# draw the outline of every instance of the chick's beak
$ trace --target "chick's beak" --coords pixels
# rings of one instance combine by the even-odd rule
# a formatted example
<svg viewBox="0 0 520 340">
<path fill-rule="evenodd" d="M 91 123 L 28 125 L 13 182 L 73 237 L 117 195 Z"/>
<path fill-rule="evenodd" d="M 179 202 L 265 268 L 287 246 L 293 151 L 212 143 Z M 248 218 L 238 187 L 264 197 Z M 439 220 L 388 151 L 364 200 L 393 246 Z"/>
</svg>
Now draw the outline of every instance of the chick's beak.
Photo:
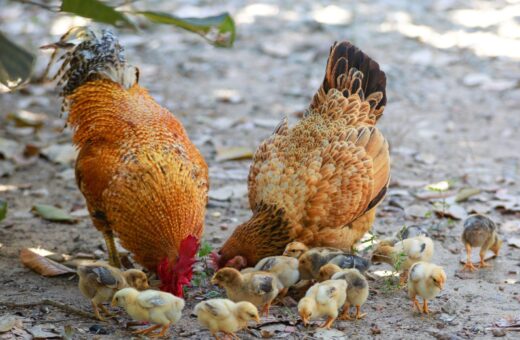
<svg viewBox="0 0 520 340">
<path fill-rule="evenodd" d="M 256 323 L 260 323 L 260 319 L 258 315 L 257 315 L 255 319 Z"/>
<path fill-rule="evenodd" d="M 308 316 L 304 315 L 301 315 L 302 321 L 304 326 L 305 326 L 306 328 L 309 323 Z"/>
<path fill-rule="evenodd" d="M 115 298 L 113 299 L 112 299 L 111 303 L 111 307 L 116 307 L 117 306 L 117 302 Z"/>
</svg>

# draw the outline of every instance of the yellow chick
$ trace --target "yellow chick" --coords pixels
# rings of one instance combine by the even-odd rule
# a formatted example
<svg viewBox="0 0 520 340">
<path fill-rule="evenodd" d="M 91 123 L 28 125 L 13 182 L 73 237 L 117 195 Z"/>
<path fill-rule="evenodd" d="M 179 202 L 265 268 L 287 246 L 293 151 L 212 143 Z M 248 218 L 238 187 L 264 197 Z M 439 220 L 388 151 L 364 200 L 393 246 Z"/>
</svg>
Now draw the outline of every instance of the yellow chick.
<svg viewBox="0 0 520 340">
<path fill-rule="evenodd" d="M 298 268 L 299 261 L 295 258 L 286 256 L 270 256 L 272 257 L 267 257 L 258 262 L 254 268 L 247 268 L 241 271 L 242 274 L 255 271 L 261 271 L 268 272 L 276 276 L 283 286 L 282 290 L 278 293 L 280 297 L 285 296 L 289 288 L 299 281 L 300 274 Z"/>
<path fill-rule="evenodd" d="M 262 307 L 262 314 L 268 315 L 270 306 L 272 302 L 283 288 L 283 286 L 276 276 L 267 272 L 256 271 L 242 274 L 238 270 L 229 267 L 225 267 L 216 272 L 212 278 L 211 283 L 219 286 L 225 289 L 228 298 L 235 302 L 248 301 L 259 307 Z"/>
<path fill-rule="evenodd" d="M 307 292 L 304 298 L 301 299 L 298 304 L 298 312 L 305 326 L 310 322 L 308 321 L 327 317 L 326 321 L 320 326 L 329 329 L 338 316 L 338 310 L 344 305 L 346 300 L 347 282 L 344 280 L 328 280 L 323 282 L 314 284 Z"/>
<path fill-rule="evenodd" d="M 465 245 L 467 256 L 467 260 L 463 270 L 467 269 L 473 272 L 476 268 L 471 261 L 471 253 L 472 247 L 480 247 L 480 262 L 479 267 L 482 268 L 491 266 L 484 261 L 486 252 L 489 249 L 498 255 L 500 249 L 503 241 L 498 237 L 496 224 L 490 219 L 483 215 L 476 214 L 468 217 L 464 222 L 464 230 L 462 236 L 462 241 Z"/>
<path fill-rule="evenodd" d="M 439 294 L 439 293 L 444 287 L 447 277 L 442 267 L 426 262 L 421 261 L 414 264 L 410 269 L 408 281 L 408 288 L 409 296 L 412 300 L 414 308 L 417 307 L 420 313 L 429 314 L 428 301 L 432 299 Z M 423 306 L 421 307 L 416 297 L 418 295 L 423 298 Z"/>
<path fill-rule="evenodd" d="M 212 335 L 218 340 L 219 339 L 218 332 L 222 332 L 223 334 L 232 338 L 238 337 L 234 334 L 247 326 L 248 321 L 253 320 L 260 322 L 257 308 L 250 302 L 244 301 L 236 303 L 227 299 L 211 299 L 197 304 L 194 309 L 194 312 L 197 316 L 198 321 L 201 326 L 208 329 Z"/>
<path fill-rule="evenodd" d="M 122 272 L 117 268 L 111 266 L 100 262 L 92 264 L 78 266 L 77 271 L 79 278 L 78 286 L 81 293 L 91 301 L 92 307 L 95 315 L 100 321 L 105 319 L 99 314 L 99 307 L 105 315 L 111 316 L 111 313 L 101 304 L 104 302 L 110 302 L 117 291 L 123 288 L 130 286 L 139 289 L 145 289 L 149 286 L 146 274 L 139 270 L 133 269 Z"/>
<path fill-rule="evenodd" d="M 406 280 L 409 268 L 415 263 L 421 261 L 429 262 L 433 256 L 434 250 L 434 242 L 428 237 L 422 235 L 402 240 L 394 244 L 393 246 L 387 241 L 380 242 L 375 248 L 372 254 L 372 262 L 383 262 L 392 265 L 397 271 L 401 273 L 400 278 L 400 283 L 403 284 Z"/>
<path fill-rule="evenodd" d="M 305 280 L 317 279 L 319 276 L 319 272 L 320 268 L 334 258 L 340 255 L 344 255 L 345 253 L 339 249 L 326 247 L 316 247 L 318 248 L 313 248 L 307 251 L 299 257 L 299 263 L 300 279 Z"/>
<path fill-rule="evenodd" d="M 113 306 L 117 305 L 124 308 L 129 315 L 136 321 L 147 321 L 155 324 L 147 328 L 132 332 L 135 334 L 145 334 L 151 337 L 160 337 L 165 336 L 170 326 L 176 323 L 180 320 L 182 311 L 185 305 L 184 300 L 169 293 L 153 290 L 148 290 L 141 292 L 133 288 L 124 288 L 115 294 L 112 301 Z M 148 334 L 157 328 L 161 328 L 160 333 Z"/>
<path fill-rule="evenodd" d="M 357 269 L 351 268 L 353 269 L 344 269 L 337 272 L 330 278 L 333 280 L 345 280 L 347 283 L 347 292 L 346 290 L 347 297 L 345 305 L 343 307 L 343 311 L 340 319 L 350 320 L 350 306 L 355 306 L 356 310 L 355 319 L 361 319 L 366 316 L 366 313 L 360 313 L 361 307 L 367 300 L 369 293 L 369 287 L 368 282 L 364 276 Z"/>
<path fill-rule="evenodd" d="M 304 244 L 304 243 L 296 241 L 295 241 L 286 245 L 286 247 L 283 253 L 283 257 L 284 256 L 292 257 L 298 259 L 304 253 L 310 249 Z"/>
</svg>

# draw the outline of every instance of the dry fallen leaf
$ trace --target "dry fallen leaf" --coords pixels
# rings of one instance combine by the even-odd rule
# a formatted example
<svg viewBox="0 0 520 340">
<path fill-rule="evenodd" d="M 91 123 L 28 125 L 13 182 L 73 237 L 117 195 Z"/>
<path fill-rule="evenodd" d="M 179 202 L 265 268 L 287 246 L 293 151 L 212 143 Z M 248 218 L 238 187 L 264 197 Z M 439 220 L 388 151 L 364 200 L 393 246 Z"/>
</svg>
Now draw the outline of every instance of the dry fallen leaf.
<svg viewBox="0 0 520 340">
<path fill-rule="evenodd" d="M 217 151 L 216 160 L 219 161 L 237 160 L 250 159 L 253 157 L 253 153 L 250 148 L 246 147 L 226 147 L 224 148 L 219 148 L 215 151 Z"/>
<path fill-rule="evenodd" d="M 31 269 L 39 274 L 43 276 L 49 277 L 62 275 L 66 274 L 75 273 L 73 269 L 67 267 L 49 259 L 37 253 L 38 249 L 30 248 L 23 248 L 20 253 L 20 260 L 23 265 Z"/>
<path fill-rule="evenodd" d="M 12 315 L 8 314 L 7 314 L 0 316 L 0 333 L 8 332 L 9 331 L 15 326 L 16 322 L 16 317 Z"/>
<path fill-rule="evenodd" d="M 508 239 L 508 242 L 509 246 L 516 247 L 516 248 L 520 248 L 520 238 L 516 237 L 511 237 L 513 238 Z"/>
</svg>

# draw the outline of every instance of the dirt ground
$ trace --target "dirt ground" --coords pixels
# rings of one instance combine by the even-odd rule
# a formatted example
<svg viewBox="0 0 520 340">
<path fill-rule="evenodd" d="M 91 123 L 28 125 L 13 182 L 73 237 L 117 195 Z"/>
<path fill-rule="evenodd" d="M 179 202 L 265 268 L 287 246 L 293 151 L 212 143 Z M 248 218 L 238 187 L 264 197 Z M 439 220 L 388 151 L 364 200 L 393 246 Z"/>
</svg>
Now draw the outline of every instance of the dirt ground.
<svg viewBox="0 0 520 340">
<path fill-rule="evenodd" d="M 239 333 L 240 338 L 268 337 L 293 339 L 340 338 L 436 339 L 516 338 L 519 329 L 504 332 L 494 324 L 500 320 L 520 316 L 520 249 L 514 243 L 520 236 L 519 142 L 520 120 L 520 67 L 520 3 L 516 0 L 477 1 L 467 0 L 413 1 L 400 0 L 342 1 L 230 1 L 220 2 L 189 0 L 172 3 L 165 1 L 140 1 L 135 6 L 188 16 L 206 15 L 228 10 L 236 19 L 238 34 L 234 49 L 216 49 L 192 34 L 166 26 L 150 26 L 139 32 L 120 32 L 128 60 L 141 68 L 141 82 L 159 102 L 178 116 L 210 165 L 211 190 L 207 213 L 205 239 L 217 249 L 236 226 L 249 217 L 246 182 L 250 160 L 216 162 L 216 149 L 237 146 L 254 150 L 285 114 L 294 122 L 321 82 L 330 45 L 336 40 L 351 40 L 380 63 L 388 78 L 388 104 L 379 126 L 390 141 L 392 157 L 392 178 L 389 193 L 380 208 L 373 230 L 377 237 L 389 237 L 405 225 L 424 224 L 435 240 L 434 262 L 444 267 L 448 277 L 446 289 L 430 304 L 434 312 L 426 318 L 413 313 L 406 293 L 377 273 L 391 268 L 381 265 L 371 267 L 370 296 L 364 308 L 368 315 L 358 322 L 337 321 L 333 330 L 325 331 L 314 326 L 306 329 L 298 321 L 295 307 L 274 307 L 271 318 L 262 320 L 261 325 Z M 59 113 L 60 103 L 53 86 L 32 84 L 19 93 L 0 93 L 0 197 L 8 202 L 8 216 L 0 224 L 0 315 L 14 315 L 20 322 L 9 332 L 0 334 L 0 339 L 25 339 L 43 329 L 58 337 L 68 324 L 73 338 L 130 338 L 123 312 L 113 321 L 102 323 L 49 305 L 12 306 L 49 299 L 89 312 L 90 304 L 77 290 L 77 278 L 72 275 L 44 278 L 21 265 L 18 254 L 23 247 L 40 247 L 58 254 L 103 254 L 104 242 L 86 215 L 84 200 L 76 186 L 72 172 L 74 155 L 70 150 L 71 131 L 62 129 L 64 122 Z M 53 41 L 72 24 L 82 24 L 31 6 L 1 2 L 0 30 L 38 53 L 37 75 L 49 58 L 36 47 Z M 500 256 L 490 262 L 494 267 L 473 273 L 462 273 L 459 260 L 463 247 L 460 241 L 463 217 L 470 212 L 488 213 L 498 224 L 504 243 Z M 209 338 L 209 332 L 201 331 L 191 313 L 194 304 L 215 288 L 192 289 L 182 321 L 171 330 L 172 337 L 195 339 Z M 79 219 L 75 224 L 48 222 L 30 212 L 32 206 L 43 203 L 60 207 Z M 17 127 L 9 117 L 22 111 L 44 114 L 41 127 Z M 450 179 L 450 188 L 444 192 L 427 191 L 425 185 Z M 480 190 L 477 194 L 455 204 L 455 196 L 467 187 Z M 35 150 L 36 156 L 23 158 L 23 150 Z M 444 209 L 436 208 L 442 195 L 446 204 Z"/>
</svg>

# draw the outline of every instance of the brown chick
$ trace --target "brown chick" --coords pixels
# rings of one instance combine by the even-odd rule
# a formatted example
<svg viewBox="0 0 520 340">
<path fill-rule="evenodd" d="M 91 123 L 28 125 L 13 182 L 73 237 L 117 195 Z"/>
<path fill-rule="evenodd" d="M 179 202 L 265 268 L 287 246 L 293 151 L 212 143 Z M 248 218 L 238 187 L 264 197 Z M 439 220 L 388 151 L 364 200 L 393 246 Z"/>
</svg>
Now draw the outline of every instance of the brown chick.
<svg viewBox="0 0 520 340">
<path fill-rule="evenodd" d="M 467 256 L 467 260 L 463 270 L 475 271 L 476 269 L 471 260 L 471 253 L 472 247 L 480 247 L 480 262 L 479 267 L 482 268 L 490 266 L 490 265 L 484 262 L 485 256 L 488 249 L 492 250 L 497 256 L 502 244 L 502 240 L 498 237 L 496 224 L 489 218 L 483 215 L 476 214 L 468 217 L 464 222 L 464 230 L 462 236 L 462 241 L 465 245 Z"/>
<path fill-rule="evenodd" d="M 296 241 L 295 241 L 288 244 L 287 245 L 283 253 L 284 257 L 285 256 L 291 257 L 299 259 L 301 255 L 310 249 L 304 244 L 304 243 Z"/>
<path fill-rule="evenodd" d="M 432 299 L 439 294 L 439 293 L 444 287 L 447 278 L 443 268 L 434 264 L 420 261 L 414 264 L 409 271 L 408 284 L 408 290 L 409 296 L 412 300 L 414 308 L 416 307 L 420 313 L 429 314 L 428 301 Z M 416 297 L 418 295 L 423 298 L 423 306 L 421 307 Z"/>
<path fill-rule="evenodd" d="M 324 80 L 302 118 L 292 126 L 284 118 L 275 130 L 257 149 L 250 170 L 248 180 L 249 201 L 252 212 L 251 218 L 237 227 L 215 257 L 219 268 L 227 265 L 229 261 L 238 256 L 244 257 L 248 266 L 253 266 L 264 257 L 280 255 L 289 242 L 300 241 L 311 247 L 335 247 L 341 249 L 350 249 L 370 230 L 375 219 L 376 208 L 385 197 L 390 175 L 390 157 L 387 140 L 376 126 L 386 104 L 386 77 L 377 62 L 348 41 L 333 44 L 327 63 Z"/>
<path fill-rule="evenodd" d="M 344 255 L 344 252 L 338 249 L 326 247 L 317 247 L 309 250 L 299 257 L 299 263 L 300 279 L 305 280 L 318 279 L 319 273 L 320 268 L 334 258 L 340 255 Z"/>
<path fill-rule="evenodd" d="M 422 235 L 402 240 L 402 241 L 396 243 L 392 246 L 390 241 L 383 241 L 377 244 L 372 254 L 372 262 L 382 262 L 392 265 L 400 274 L 400 284 L 404 284 L 408 275 L 409 268 L 415 263 L 421 261 L 429 262 L 433 256 L 434 250 L 434 242 L 428 237 Z"/>
<path fill-rule="evenodd" d="M 235 302 L 248 301 L 252 303 L 258 307 L 262 307 L 262 314 L 268 315 L 270 306 L 272 302 L 283 288 L 283 286 L 276 276 L 268 272 L 256 271 L 243 274 L 234 268 L 226 267 L 216 272 L 210 282 L 224 288 L 229 299 Z"/>
<path fill-rule="evenodd" d="M 119 290 L 129 286 L 140 290 L 149 288 L 148 281 L 145 273 L 136 269 L 131 269 L 124 272 L 107 264 L 99 263 L 78 266 L 77 273 L 79 277 L 78 287 L 84 296 L 91 300 L 92 307 L 96 316 L 100 321 L 105 319 L 100 315 L 98 307 L 108 316 L 112 315 L 101 303 L 111 301 L 115 293 Z"/>
</svg>

